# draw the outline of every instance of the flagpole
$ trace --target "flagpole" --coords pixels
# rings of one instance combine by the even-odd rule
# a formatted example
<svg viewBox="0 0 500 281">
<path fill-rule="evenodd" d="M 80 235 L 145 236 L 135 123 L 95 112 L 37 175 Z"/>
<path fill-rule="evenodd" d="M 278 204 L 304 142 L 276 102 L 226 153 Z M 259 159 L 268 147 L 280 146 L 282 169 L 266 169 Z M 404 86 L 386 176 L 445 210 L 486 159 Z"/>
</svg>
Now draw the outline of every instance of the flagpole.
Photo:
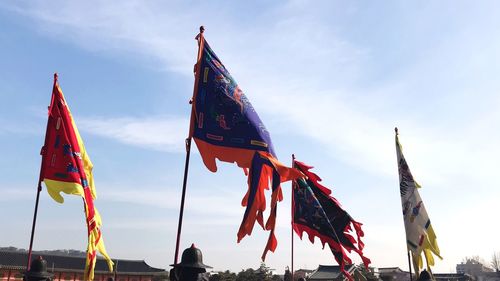
<svg viewBox="0 0 500 281">
<path fill-rule="evenodd" d="M 200 59 L 202 54 L 203 44 L 203 37 L 204 27 L 200 25 L 200 32 L 195 39 L 198 40 L 199 49 L 198 50 L 197 62 L 195 68 L 195 82 L 193 92 L 193 97 L 190 102 L 192 105 L 191 112 L 190 129 L 188 138 L 185 139 L 186 151 L 185 168 L 184 170 L 183 185 L 179 215 L 177 232 L 175 253 L 174 260 L 174 265 L 178 264 L 179 247 L 180 243 L 180 239 L 182 228 L 183 215 L 184 211 L 185 198 L 189 165 L 191 145 L 192 136 L 194 121 L 194 111 L 196 91 L 198 87 L 198 79 L 200 71 Z"/>
<path fill-rule="evenodd" d="M 407 256 L 409 269 L 410 281 L 413 281 L 412 274 L 412 270 L 411 261 L 410 252 L 411 251 L 407 250 Z M 398 138 L 399 132 L 397 127 L 394 128 L 395 132 L 396 138 Z M 406 228 L 405 226 L 405 230 L 406 232 Z"/>
<path fill-rule="evenodd" d="M 41 185 L 41 181 L 39 181 L 37 191 L 36 200 L 35 205 L 31 231 L 30 242 L 28 253 L 27 264 L 26 270 L 29 271 L 31 264 L 32 249 L 34 237 L 36 222 L 38 209 L 40 193 L 42 189 Z"/>
<path fill-rule="evenodd" d="M 412 279 L 412 273 L 411 264 L 410 251 L 407 251 L 408 260 L 409 270 L 410 277 L 410 281 L 414 281 Z"/>
<path fill-rule="evenodd" d="M 294 280 L 294 234 L 293 236 L 294 231 L 293 227 L 294 219 L 294 182 L 292 179 L 291 199 L 291 273 L 292 281 Z M 292 156 L 292 168 L 294 168 L 295 155 L 293 153 Z"/>
<path fill-rule="evenodd" d="M 39 179 L 38 183 L 36 199 L 33 218 L 32 225 L 32 227 L 30 239 L 30 243 L 28 252 L 27 269 L 26 267 L 27 272 L 30 268 L 31 264 L 32 249 L 35 231 L 36 222 L 39 202 L 40 193 L 42 189 L 42 184 L 41 186 L 42 178 L 43 168 L 44 162 L 42 158 L 42 162 L 39 175 Z M 47 122 L 45 138 L 44 142 L 44 146 L 42 148 L 40 153 L 43 159 L 43 157 L 45 153 L 45 148 L 47 144 L 47 135 L 49 126 L 49 122 Z M 55 87 L 58 79 L 58 74 L 54 72 L 54 83 L 53 87 Z M 53 101 L 51 98 L 51 106 Z"/>
</svg>

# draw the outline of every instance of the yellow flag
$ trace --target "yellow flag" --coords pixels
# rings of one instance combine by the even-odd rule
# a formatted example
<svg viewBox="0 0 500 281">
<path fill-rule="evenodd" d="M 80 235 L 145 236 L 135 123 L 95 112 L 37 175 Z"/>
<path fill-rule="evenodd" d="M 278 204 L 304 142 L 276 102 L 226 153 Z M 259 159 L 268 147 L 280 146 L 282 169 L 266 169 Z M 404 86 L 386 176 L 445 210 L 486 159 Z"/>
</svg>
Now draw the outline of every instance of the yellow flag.
<svg viewBox="0 0 500 281">
<path fill-rule="evenodd" d="M 415 273 L 418 275 L 423 266 L 422 254 L 425 256 L 428 269 L 435 264 L 433 254 L 441 259 L 440 252 L 436 239 L 436 235 L 434 231 L 422 200 L 417 189 L 421 187 L 414 179 L 402 152 L 402 148 L 399 142 L 397 130 L 396 131 L 396 148 L 399 174 L 401 199 L 406 235 L 408 252 L 411 252 Z"/>
</svg>

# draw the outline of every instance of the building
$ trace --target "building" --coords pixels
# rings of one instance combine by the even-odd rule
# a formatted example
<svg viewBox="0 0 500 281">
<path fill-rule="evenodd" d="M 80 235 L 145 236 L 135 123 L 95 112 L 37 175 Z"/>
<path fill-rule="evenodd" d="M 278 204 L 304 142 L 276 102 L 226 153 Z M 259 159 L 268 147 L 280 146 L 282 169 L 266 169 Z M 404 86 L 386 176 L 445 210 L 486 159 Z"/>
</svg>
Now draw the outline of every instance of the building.
<svg viewBox="0 0 500 281">
<path fill-rule="evenodd" d="M 436 281 L 476 281 L 476 279 L 474 277 L 464 273 L 435 273 L 433 275 Z"/>
<path fill-rule="evenodd" d="M 328 265 L 319 265 L 317 269 L 312 272 L 307 279 L 309 281 L 342 281 L 347 279 L 340 270 L 340 266 Z M 356 269 L 356 265 L 346 265 L 345 270 L 352 275 L 356 277 L 355 273 Z"/>
<path fill-rule="evenodd" d="M 114 260 L 117 273 L 109 272 L 105 259 L 98 258 L 96 262 L 94 281 L 105 281 L 110 277 L 114 278 L 116 274 L 116 281 L 155 281 L 168 280 L 168 274 L 164 269 L 154 268 L 146 264 L 144 260 L 122 260 L 120 259 Z M 48 271 L 54 274 L 53 281 L 79 281 L 83 280 L 84 269 L 85 265 L 85 257 L 77 256 L 52 255 L 43 253 L 33 252 L 32 259 L 41 256 L 47 261 Z M 21 281 L 26 270 L 27 256 L 27 252 L 15 251 L 0 251 L 0 281 Z"/>
<path fill-rule="evenodd" d="M 305 278 L 309 276 L 313 271 L 313 270 L 304 269 L 300 269 L 295 271 L 293 277 L 294 275 L 294 280 L 298 280 L 300 278 Z"/>
<path fill-rule="evenodd" d="M 410 274 L 408 271 L 404 271 L 398 267 L 388 267 L 384 268 L 378 268 L 379 275 L 382 280 L 385 281 L 410 281 Z"/>
<path fill-rule="evenodd" d="M 480 262 L 476 260 L 471 259 L 467 259 L 466 263 L 457 264 L 456 269 L 457 273 L 469 275 L 473 278 L 478 281 L 500 281 L 500 273 L 496 272 L 492 269 L 485 266 Z"/>
<path fill-rule="evenodd" d="M 459 273 L 468 274 L 474 276 L 478 276 L 486 272 L 492 272 L 493 270 L 485 266 L 479 262 L 472 260 L 467 260 L 467 262 L 465 263 L 457 264 L 456 267 L 456 272 Z"/>
<path fill-rule="evenodd" d="M 500 272 L 496 271 L 498 272 L 484 272 L 479 276 L 477 281 L 500 281 Z"/>
</svg>

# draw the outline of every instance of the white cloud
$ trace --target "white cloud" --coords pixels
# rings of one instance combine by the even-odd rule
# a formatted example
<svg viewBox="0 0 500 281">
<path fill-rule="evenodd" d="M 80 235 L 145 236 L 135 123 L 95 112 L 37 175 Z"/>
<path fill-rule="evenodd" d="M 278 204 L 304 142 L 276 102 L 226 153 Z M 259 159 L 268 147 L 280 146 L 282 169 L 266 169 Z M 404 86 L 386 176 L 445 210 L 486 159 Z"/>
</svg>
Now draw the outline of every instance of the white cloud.
<svg viewBox="0 0 500 281">
<path fill-rule="evenodd" d="M 2 191 L 2 196 L 0 196 L 0 201 L 7 202 L 25 200 L 29 200 L 29 201 L 33 200 L 34 196 L 36 196 L 36 188 L 32 189 L 33 190 L 24 189 L 17 187 L 8 186 L 11 188 L 8 188 L 0 187 L 1 193 Z"/>
<path fill-rule="evenodd" d="M 114 187 L 117 185 L 103 184 L 107 189 L 100 189 L 98 195 L 99 202 L 116 202 L 130 204 L 139 204 L 159 208 L 163 208 L 178 211 L 180 203 L 181 193 L 181 189 L 159 189 L 151 187 L 143 186 L 139 189 L 135 189 L 128 187 L 120 186 L 120 188 Z M 235 212 L 235 208 L 240 205 L 234 202 L 240 202 L 244 194 L 239 195 L 229 192 L 225 192 L 222 190 L 230 190 L 230 188 L 220 188 L 220 190 L 209 189 L 206 191 L 201 191 L 193 189 L 189 191 L 189 195 L 186 198 L 186 205 L 189 205 L 189 212 L 193 212 L 197 215 L 210 216 L 216 214 L 219 219 L 235 218 L 240 217 L 244 210 L 241 206 L 239 212 Z"/>
<path fill-rule="evenodd" d="M 159 117 L 154 119 L 124 118 L 91 118 L 79 120 L 79 128 L 92 134 L 113 139 L 126 144 L 150 148 L 157 150 L 172 152 L 180 152 L 184 151 L 184 140 L 187 135 L 187 129 L 189 126 L 189 120 L 184 118 L 163 118 Z"/>
<path fill-rule="evenodd" d="M 11 10 L 35 20 L 39 28 L 45 33 L 62 40 L 70 40 L 87 49 L 106 52 L 114 55 L 117 51 L 138 54 L 145 58 L 149 58 L 153 61 L 160 61 L 162 66 L 170 70 L 178 71 L 187 74 L 193 71 L 185 68 L 186 63 L 193 64 L 193 54 L 196 48 L 192 35 L 188 37 L 193 43 L 192 49 L 178 48 L 180 41 L 189 40 L 180 34 L 190 34 L 191 30 L 185 30 L 188 26 L 182 23 L 188 22 L 187 18 L 193 17 L 192 13 L 184 11 L 181 13 L 177 11 L 180 7 L 175 5 L 163 6 L 159 3 L 138 1 L 111 2 L 93 1 L 77 2 L 57 1 L 46 3 L 39 1 L 18 2 L 10 5 L 4 4 L 4 8 Z"/>
</svg>

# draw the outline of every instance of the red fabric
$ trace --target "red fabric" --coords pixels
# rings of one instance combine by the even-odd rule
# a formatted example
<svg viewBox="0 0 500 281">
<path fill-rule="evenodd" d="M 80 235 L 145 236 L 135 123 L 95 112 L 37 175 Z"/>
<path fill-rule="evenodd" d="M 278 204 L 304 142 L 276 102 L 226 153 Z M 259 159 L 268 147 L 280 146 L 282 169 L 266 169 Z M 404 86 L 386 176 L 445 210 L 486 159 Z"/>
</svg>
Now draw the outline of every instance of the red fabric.
<svg viewBox="0 0 500 281">
<path fill-rule="evenodd" d="M 277 203 L 283 199 L 280 183 L 286 181 L 302 176 L 302 173 L 295 169 L 287 167 L 283 165 L 268 153 L 264 152 L 256 152 L 252 161 L 252 165 L 250 168 L 248 179 L 248 190 L 242 201 L 242 205 L 247 207 L 245 214 L 239 229 L 237 237 L 239 243 L 245 235 L 251 235 L 255 222 L 258 222 L 264 230 L 270 230 L 269 238 L 261 258 L 264 260 L 268 251 L 274 252 L 277 246 L 277 240 L 274 233 L 276 223 Z M 264 222 L 263 213 L 266 208 L 265 190 L 269 190 L 269 183 L 272 183 L 272 191 L 270 206 L 271 211 L 265 225 Z"/>
<path fill-rule="evenodd" d="M 345 265 L 353 263 L 346 252 L 354 251 L 360 256 L 366 268 L 371 262 L 363 253 L 364 243 L 360 240 L 364 235 L 361 226 L 362 224 L 352 219 L 342 208 L 338 200 L 331 196 L 331 190 L 319 183 L 322 179 L 317 175 L 309 170 L 313 167 L 298 161 L 294 161 L 294 167 L 297 167 L 306 177 L 309 187 L 312 184 L 317 188 L 318 192 L 323 193 L 322 198 L 329 198 L 323 202 L 322 208 L 329 207 L 331 212 L 327 216 L 333 229 L 337 229 L 332 226 L 339 226 L 341 230 L 336 232 L 335 237 L 321 233 L 315 229 L 301 223 L 295 223 L 294 219 L 293 228 L 302 240 L 303 231 L 308 233 L 309 239 L 314 244 L 314 237 L 318 237 L 321 241 L 323 247 L 328 243 L 336 260 L 339 264 L 343 273 L 352 281 L 352 277 L 344 269 Z M 336 224 L 344 219 L 347 224 Z M 352 230 L 356 235 L 355 239 L 351 234 Z M 340 213 L 331 213 L 334 210 L 338 210 Z M 295 205 L 292 209 L 295 210 Z"/>
<path fill-rule="evenodd" d="M 235 163 L 242 168 L 250 168 L 251 164 L 255 151 L 251 150 L 236 148 L 220 146 L 213 145 L 206 142 L 200 139 L 194 138 L 196 144 L 205 165 L 210 171 L 215 172 L 217 171 L 216 158 L 224 162 Z"/>
<path fill-rule="evenodd" d="M 40 177 L 40 181 L 47 179 L 56 181 L 76 183 L 82 186 L 84 191 L 83 199 L 86 211 L 86 219 L 88 234 L 95 230 L 96 226 L 95 217 L 95 211 L 92 194 L 88 184 L 88 180 L 85 173 L 85 168 L 81 156 L 82 149 L 78 142 L 76 130 L 73 125 L 73 121 L 65 100 L 57 80 L 57 75 L 55 75 L 51 101 L 48 114 L 48 121 L 44 148 L 42 150 L 42 160 Z M 88 253 L 90 262 L 94 260 L 96 256 L 96 250 Z M 91 262 L 87 272 L 93 271 L 94 262 Z M 101 232 L 98 228 L 98 236 L 95 245 L 99 242 Z"/>
<path fill-rule="evenodd" d="M 71 182 L 82 185 L 82 180 L 86 179 L 81 158 L 75 156 L 81 153 L 72 123 L 72 119 L 68 110 L 63 96 L 61 92 L 56 79 L 55 79 L 49 111 L 49 115 L 47 127 L 45 145 L 42 151 L 42 167 L 40 180 L 49 179 L 58 181 Z"/>
</svg>

